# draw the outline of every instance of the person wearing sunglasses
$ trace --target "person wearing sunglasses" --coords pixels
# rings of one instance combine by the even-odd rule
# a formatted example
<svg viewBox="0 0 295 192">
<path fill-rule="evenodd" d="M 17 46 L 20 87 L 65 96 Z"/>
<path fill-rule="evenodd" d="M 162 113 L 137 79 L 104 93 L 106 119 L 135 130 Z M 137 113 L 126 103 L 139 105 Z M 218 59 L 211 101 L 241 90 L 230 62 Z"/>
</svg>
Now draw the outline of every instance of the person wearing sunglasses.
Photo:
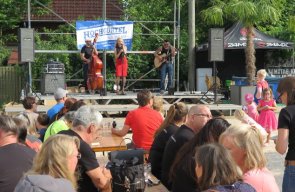
<svg viewBox="0 0 295 192">
<path fill-rule="evenodd" d="M 284 192 L 291 191 L 295 191 L 295 181 L 294 183 L 295 177 L 295 119 L 295 77 L 286 77 L 281 79 L 278 86 L 277 91 L 279 94 L 279 99 L 282 103 L 286 105 L 280 112 L 278 120 L 278 136 L 275 141 L 276 145 L 276 151 L 283 155 L 287 152 L 285 159 L 285 169 L 283 178 L 282 191 Z"/>
</svg>

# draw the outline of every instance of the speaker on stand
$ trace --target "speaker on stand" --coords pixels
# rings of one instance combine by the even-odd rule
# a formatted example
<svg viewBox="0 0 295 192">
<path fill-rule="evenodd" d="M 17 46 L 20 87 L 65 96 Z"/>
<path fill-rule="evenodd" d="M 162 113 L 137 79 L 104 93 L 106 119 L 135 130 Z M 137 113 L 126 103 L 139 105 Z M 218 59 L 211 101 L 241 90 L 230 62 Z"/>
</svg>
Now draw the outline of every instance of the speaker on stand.
<svg viewBox="0 0 295 192">
<path fill-rule="evenodd" d="M 224 60 L 224 28 L 211 28 L 209 31 L 209 45 L 208 49 L 209 53 L 208 52 L 209 59 L 208 57 L 209 62 L 213 62 L 213 70 L 214 82 L 213 86 L 214 90 L 214 101 L 216 104 L 217 100 L 217 87 L 216 80 L 217 72 L 216 61 L 223 62 Z"/>
</svg>

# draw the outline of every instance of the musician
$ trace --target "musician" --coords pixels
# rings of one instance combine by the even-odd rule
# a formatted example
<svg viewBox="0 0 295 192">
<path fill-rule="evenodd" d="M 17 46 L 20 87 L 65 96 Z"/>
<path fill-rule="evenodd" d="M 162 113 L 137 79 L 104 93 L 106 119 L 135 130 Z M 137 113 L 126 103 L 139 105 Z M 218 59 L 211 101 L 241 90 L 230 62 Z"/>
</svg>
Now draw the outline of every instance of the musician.
<svg viewBox="0 0 295 192">
<path fill-rule="evenodd" d="M 116 83 L 116 88 L 115 90 L 118 95 L 119 93 L 119 89 L 118 89 L 120 81 L 121 77 L 122 79 L 122 90 L 121 94 L 125 95 L 125 91 L 124 88 L 126 83 L 126 79 L 128 67 L 127 52 L 127 48 L 124 43 L 123 39 L 119 37 L 116 42 L 114 52 L 116 64 L 116 78 L 115 85 Z"/>
<path fill-rule="evenodd" d="M 173 80 L 173 72 L 174 70 L 172 58 L 175 56 L 175 48 L 170 44 L 168 40 L 164 40 L 162 46 L 161 46 L 155 51 L 154 56 L 158 58 L 159 60 L 163 61 L 162 65 L 160 67 L 160 73 L 161 77 L 160 86 L 160 93 L 163 94 L 164 94 L 165 90 L 164 82 L 165 82 L 166 75 L 168 74 L 168 88 L 172 88 L 173 86 L 172 82 Z M 163 54 L 167 55 L 165 56 L 165 58 Z"/>
<path fill-rule="evenodd" d="M 92 43 L 90 38 L 87 38 L 85 41 L 85 45 L 82 47 L 80 55 L 81 59 L 83 62 L 83 80 L 84 78 L 83 87 L 84 85 L 87 90 L 88 69 L 89 67 L 89 65 L 87 65 L 91 63 L 92 53 L 94 50 L 94 54 L 98 55 L 98 52 L 95 47 Z"/>
</svg>

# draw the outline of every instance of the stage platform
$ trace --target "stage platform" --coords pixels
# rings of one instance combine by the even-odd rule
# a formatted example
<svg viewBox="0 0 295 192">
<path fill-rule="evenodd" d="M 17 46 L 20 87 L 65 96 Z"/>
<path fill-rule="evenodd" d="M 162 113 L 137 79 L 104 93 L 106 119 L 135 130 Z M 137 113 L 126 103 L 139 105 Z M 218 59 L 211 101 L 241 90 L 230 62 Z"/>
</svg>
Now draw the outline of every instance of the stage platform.
<svg viewBox="0 0 295 192">
<path fill-rule="evenodd" d="M 127 92 L 127 95 L 117 95 L 114 93 L 107 93 L 107 96 L 101 96 L 98 94 L 91 95 L 89 94 L 68 94 L 68 97 L 72 97 L 78 99 L 82 99 L 86 102 L 92 104 L 99 111 L 109 116 L 109 114 L 114 114 L 122 112 L 126 112 L 134 109 L 138 107 L 136 96 L 137 93 L 133 92 Z M 213 104 L 214 94 L 209 92 L 205 95 L 200 92 L 188 93 L 190 92 L 175 92 L 174 95 L 165 95 L 153 94 L 162 97 L 164 102 L 164 110 L 166 111 L 169 109 L 170 105 L 181 101 L 186 103 L 189 107 L 196 104 L 204 104 L 208 106 L 211 110 L 226 111 L 230 112 L 224 114 L 232 115 L 234 110 L 241 109 L 241 105 L 227 104 Z M 43 105 L 38 105 L 37 112 L 46 112 L 56 103 L 54 99 L 53 95 L 42 95 L 38 97 L 42 101 Z M 15 114 L 25 110 L 21 104 L 11 104 L 5 106 L 4 111 L 8 114 Z M 218 93 L 217 97 L 218 101 L 224 97 Z"/>
<path fill-rule="evenodd" d="M 196 91 L 198 92 L 175 92 L 174 95 L 168 95 L 168 92 L 162 95 L 158 93 L 152 93 L 156 96 L 160 96 L 162 97 L 165 104 L 173 104 L 185 100 L 186 102 L 193 103 L 212 104 L 214 99 L 214 93 L 212 92 L 202 92 Z M 119 103 L 115 101 L 118 100 L 124 100 L 128 103 L 129 102 L 132 104 L 137 104 L 137 100 L 136 99 L 137 94 L 138 93 L 129 91 L 124 95 L 118 95 L 114 93 L 108 91 L 106 96 L 101 96 L 98 94 L 93 94 L 95 95 L 90 94 L 74 93 L 69 93 L 68 96 L 73 98 L 87 100 L 95 101 L 99 104 L 103 104 L 106 105 L 114 103 L 112 102 Z M 40 100 L 44 101 L 44 105 L 53 105 L 55 102 L 53 95 L 40 95 L 39 98 Z M 218 101 L 223 98 L 224 98 L 222 94 L 217 94 L 217 101 Z"/>
</svg>

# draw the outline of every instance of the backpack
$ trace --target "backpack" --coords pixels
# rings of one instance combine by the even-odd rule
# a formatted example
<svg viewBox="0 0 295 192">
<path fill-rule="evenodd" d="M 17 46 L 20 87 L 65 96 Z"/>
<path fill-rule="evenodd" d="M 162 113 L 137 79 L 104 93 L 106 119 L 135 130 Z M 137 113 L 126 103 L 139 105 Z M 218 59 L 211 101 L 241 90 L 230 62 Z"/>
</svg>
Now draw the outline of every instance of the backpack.
<svg viewBox="0 0 295 192">
<path fill-rule="evenodd" d="M 126 192 L 128 191 L 133 192 L 144 191 L 145 187 L 144 166 L 144 150 L 138 149 L 130 149 L 132 150 L 116 151 L 110 152 L 108 155 L 110 161 L 107 166 L 110 170 L 112 177 L 112 192 Z"/>
</svg>

